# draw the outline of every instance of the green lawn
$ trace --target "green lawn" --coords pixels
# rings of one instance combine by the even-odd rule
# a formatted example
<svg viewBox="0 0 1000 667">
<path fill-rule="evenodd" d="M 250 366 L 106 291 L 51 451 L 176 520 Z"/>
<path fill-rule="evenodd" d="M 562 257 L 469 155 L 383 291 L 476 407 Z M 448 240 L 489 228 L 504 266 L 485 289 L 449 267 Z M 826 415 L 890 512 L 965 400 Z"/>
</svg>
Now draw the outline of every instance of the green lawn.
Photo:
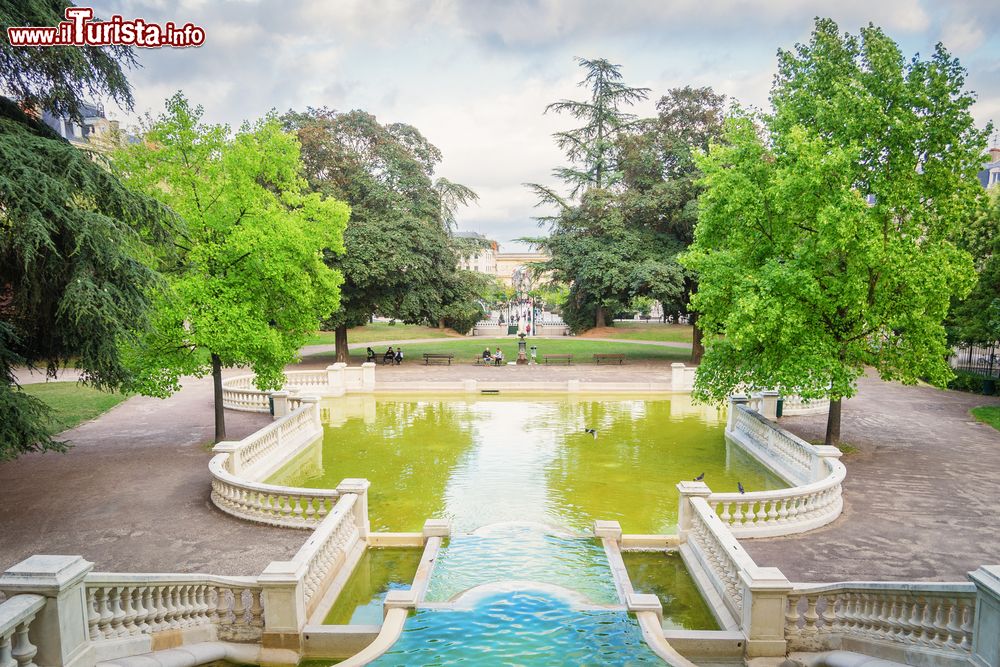
<svg viewBox="0 0 1000 667">
<path fill-rule="evenodd" d="M 574 354 L 573 363 L 593 363 L 592 355 L 596 353 L 624 353 L 628 360 L 688 361 L 691 351 L 682 348 L 611 342 L 581 338 L 568 337 L 556 339 L 528 339 L 528 350 L 533 345 L 538 346 L 538 362 L 542 363 L 542 356 L 546 354 Z M 402 344 L 405 364 L 422 363 L 422 353 L 451 353 L 455 355 L 454 363 L 471 364 L 474 357 L 479 356 L 487 345 L 493 353 L 499 344 L 507 361 L 515 361 L 517 354 L 517 339 L 463 338 L 430 343 Z M 351 363 L 359 363 L 365 360 L 364 348 L 351 350 Z M 379 356 L 386 350 L 381 346 L 375 350 Z M 312 355 L 313 360 L 320 355 Z"/>
<path fill-rule="evenodd" d="M 995 429 L 1000 430 L 1000 406 L 984 406 L 973 408 L 970 412 L 976 419 L 990 425 Z"/>
<path fill-rule="evenodd" d="M 52 409 L 52 420 L 47 427 L 48 431 L 53 434 L 61 432 L 96 417 L 124 401 L 129 396 L 117 393 L 107 393 L 73 382 L 48 382 L 42 383 L 21 385 L 26 393 L 36 396 Z"/>
<path fill-rule="evenodd" d="M 582 337 L 588 337 L 592 336 L 604 338 L 674 342 L 692 342 L 692 327 L 688 325 L 638 322 L 616 322 L 614 326 L 588 332 Z"/>
<path fill-rule="evenodd" d="M 451 329 L 434 328 L 426 326 L 397 323 L 393 325 L 383 322 L 376 322 L 348 330 L 348 340 L 349 344 L 377 341 L 389 341 L 428 338 L 446 338 L 460 336 Z M 306 345 L 334 344 L 334 331 L 319 331 L 306 341 Z"/>
</svg>

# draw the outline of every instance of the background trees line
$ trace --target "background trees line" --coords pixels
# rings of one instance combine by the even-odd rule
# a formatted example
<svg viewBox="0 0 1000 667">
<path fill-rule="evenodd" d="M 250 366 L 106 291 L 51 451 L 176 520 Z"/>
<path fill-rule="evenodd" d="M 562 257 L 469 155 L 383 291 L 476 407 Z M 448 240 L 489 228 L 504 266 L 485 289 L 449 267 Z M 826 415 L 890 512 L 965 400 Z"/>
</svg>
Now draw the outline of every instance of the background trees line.
<svg viewBox="0 0 1000 667">
<path fill-rule="evenodd" d="M 649 92 L 624 85 L 618 66 L 603 60 L 581 60 L 589 99 L 557 102 L 546 108 L 585 121 L 582 127 L 554 135 L 572 164 L 552 172 L 566 183 L 569 196 L 532 184 L 542 204 L 557 206 L 556 214 L 539 219 L 551 233 L 531 241 L 551 251 L 552 260 L 543 267 L 571 285 L 565 316 L 576 329 L 605 325 L 610 313 L 650 296 L 693 315 L 708 344 L 695 387 L 699 398 L 715 402 L 746 388 L 790 388 L 807 398 L 831 398 L 826 443 L 839 441 L 841 400 L 854 394 L 857 380 L 871 366 L 885 379 L 913 383 L 922 378 L 943 386 L 951 376 L 945 323 L 952 300 L 959 304 L 951 320 L 955 333 L 996 341 L 996 209 L 984 209 L 986 196 L 977 179 L 990 129 L 977 129 L 970 112 L 975 96 L 965 89 L 965 70 L 940 44 L 929 59 L 905 59 L 895 42 L 873 25 L 854 35 L 840 32 L 833 20 L 817 19 L 810 41 L 779 52 L 769 111 L 750 112 L 735 105 L 723 114 L 724 99 L 708 89 L 674 89 L 658 101 L 659 117 L 640 121 L 623 110 Z"/>
<path fill-rule="evenodd" d="M 468 328 L 483 315 L 478 299 L 485 280 L 459 271 L 451 237 L 457 209 L 476 198 L 470 189 L 442 178 L 431 180 L 442 155 L 414 128 L 400 124 L 381 126 L 369 113 L 313 111 L 270 116 L 237 129 L 202 122 L 202 110 L 176 94 L 157 118 L 147 118 L 140 142 L 123 146 L 110 155 L 91 154 L 69 144 L 37 119 L 43 110 L 81 120 L 84 96 L 108 96 L 131 109 L 132 97 L 125 70 L 136 63 L 129 48 L 15 49 L 0 42 L 0 87 L 15 98 L 0 97 L 0 158 L 13 168 L 0 175 L 0 382 L 0 461 L 28 452 L 66 447 L 46 433 L 46 407 L 17 386 L 17 367 L 43 367 L 51 375 L 70 363 L 80 368 L 82 381 L 100 388 L 164 396 L 178 389 L 181 376 L 212 374 L 215 388 L 216 440 L 226 437 L 221 397 L 221 368 L 233 365 L 252 367 L 260 389 L 280 386 L 283 370 L 322 319 L 342 326 L 383 311 L 405 321 L 426 321 Z M 51 25 L 58 22 L 67 3 L 10 3 L 0 0 L 0 24 Z M 356 208 L 350 226 L 348 203 Z"/>
</svg>

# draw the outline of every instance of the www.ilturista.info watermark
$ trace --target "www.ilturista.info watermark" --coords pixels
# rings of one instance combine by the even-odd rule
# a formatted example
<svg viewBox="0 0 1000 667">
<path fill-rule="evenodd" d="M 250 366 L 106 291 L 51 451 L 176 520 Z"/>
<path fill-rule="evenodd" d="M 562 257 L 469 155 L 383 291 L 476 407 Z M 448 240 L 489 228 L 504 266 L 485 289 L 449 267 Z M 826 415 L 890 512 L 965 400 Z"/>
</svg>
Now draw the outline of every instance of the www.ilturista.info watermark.
<svg viewBox="0 0 1000 667">
<path fill-rule="evenodd" d="M 66 20 L 53 27 L 7 27 L 8 40 L 12 46 L 33 46 L 37 47 L 60 46 L 96 46 L 119 45 L 147 48 L 172 47 L 179 48 L 201 46 L 205 40 L 205 30 L 189 22 L 180 27 L 171 21 L 162 25 L 148 22 L 140 18 L 127 20 L 116 14 L 108 21 L 93 21 L 93 9 L 84 7 L 69 7 L 64 10 Z"/>
</svg>

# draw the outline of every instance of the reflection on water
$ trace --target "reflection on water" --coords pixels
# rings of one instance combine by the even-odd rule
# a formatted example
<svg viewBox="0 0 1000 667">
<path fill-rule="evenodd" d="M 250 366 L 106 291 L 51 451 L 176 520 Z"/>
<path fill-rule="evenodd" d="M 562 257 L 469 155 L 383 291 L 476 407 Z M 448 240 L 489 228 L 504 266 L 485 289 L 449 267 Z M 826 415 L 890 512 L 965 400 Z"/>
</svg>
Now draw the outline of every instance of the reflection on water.
<svg viewBox="0 0 1000 667">
<path fill-rule="evenodd" d="M 356 395 L 324 402 L 323 413 L 329 419 L 322 445 L 292 461 L 269 482 L 332 489 L 345 477 L 365 477 L 372 481 L 369 506 L 373 531 L 418 531 L 427 517 L 451 517 L 456 532 L 468 532 L 487 524 L 528 521 L 578 533 L 587 530 L 595 519 L 619 520 L 627 533 L 667 533 L 675 529 L 678 498 L 675 483 L 706 472 L 705 480 L 714 491 L 735 491 L 738 480 L 749 490 L 781 488 L 785 484 L 740 451 L 726 447 L 721 416 L 712 408 L 691 406 L 689 398 L 654 399 L 633 397 L 501 396 L 382 397 Z M 597 429 L 596 439 L 583 429 Z"/>
<path fill-rule="evenodd" d="M 571 604 L 557 596 L 541 591 L 496 592 L 483 597 L 471 609 L 458 611 L 422 609 L 409 619 L 400 638 L 387 653 L 370 664 L 383 666 L 442 665 L 610 665 L 663 664 L 644 643 L 638 625 L 623 611 L 595 610 L 574 610 Z"/>
<path fill-rule="evenodd" d="M 324 624 L 357 624 L 380 625 L 383 619 L 383 602 L 389 590 L 409 589 L 418 567 L 423 550 L 419 548 L 367 548 L 363 554 L 324 620 Z"/>
</svg>

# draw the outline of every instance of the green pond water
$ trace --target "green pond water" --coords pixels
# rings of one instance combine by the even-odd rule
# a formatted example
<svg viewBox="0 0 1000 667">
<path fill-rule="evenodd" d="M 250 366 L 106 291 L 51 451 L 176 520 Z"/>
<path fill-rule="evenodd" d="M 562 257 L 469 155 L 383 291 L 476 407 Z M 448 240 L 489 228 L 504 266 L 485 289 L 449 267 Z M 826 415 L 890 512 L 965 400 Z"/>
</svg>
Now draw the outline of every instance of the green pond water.
<svg viewBox="0 0 1000 667">
<path fill-rule="evenodd" d="M 423 550 L 419 548 L 370 548 L 365 551 L 324 620 L 324 624 L 352 624 L 381 625 L 383 618 L 383 602 L 388 591 L 398 589 L 409 589 L 419 564 Z"/>
<path fill-rule="evenodd" d="M 723 437 L 724 415 L 711 408 L 691 405 L 689 398 L 611 397 L 571 397 L 563 395 L 461 395 L 429 397 L 355 395 L 323 402 L 322 410 L 327 423 L 323 440 L 288 464 L 268 481 L 278 484 L 332 489 L 345 477 L 362 477 L 370 480 L 369 511 L 373 531 L 419 531 L 427 517 L 451 518 L 455 532 L 468 532 L 495 523 L 528 522 L 577 533 L 588 531 L 595 519 L 618 520 L 626 533 L 667 533 L 675 531 L 678 502 L 676 482 L 705 473 L 705 481 L 715 491 L 735 491 L 739 480 L 749 490 L 782 488 L 785 484 L 738 448 L 728 447 Z M 597 438 L 583 430 L 587 428 L 597 429 Z"/>
<path fill-rule="evenodd" d="M 655 594 L 661 601 L 663 608 L 663 625 L 665 629 L 719 630 L 718 625 L 708 605 L 702 597 L 695 583 L 677 552 L 623 552 L 622 557 L 635 592 Z"/>
</svg>

